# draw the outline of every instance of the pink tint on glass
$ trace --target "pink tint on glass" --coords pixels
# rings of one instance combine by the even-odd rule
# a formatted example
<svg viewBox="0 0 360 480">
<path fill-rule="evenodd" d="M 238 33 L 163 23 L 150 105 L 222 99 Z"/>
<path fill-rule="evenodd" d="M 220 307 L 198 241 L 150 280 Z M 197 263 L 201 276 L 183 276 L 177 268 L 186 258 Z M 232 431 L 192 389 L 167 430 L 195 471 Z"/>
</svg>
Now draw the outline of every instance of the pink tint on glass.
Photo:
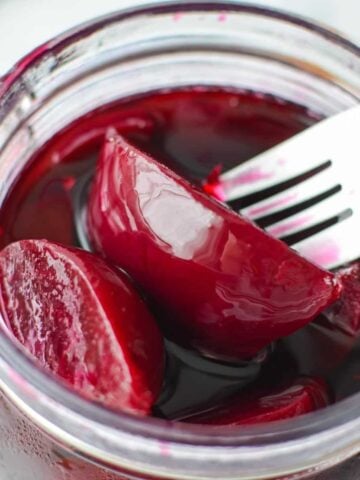
<svg viewBox="0 0 360 480">
<path fill-rule="evenodd" d="M 160 442 L 159 446 L 160 448 L 160 452 L 162 456 L 166 456 L 166 457 L 170 456 L 170 449 L 169 444 L 164 442 Z"/>
<path fill-rule="evenodd" d="M 33 398 L 37 398 L 36 393 L 35 395 L 35 390 L 31 388 L 31 386 L 15 371 L 11 369 L 8 369 L 8 374 L 9 378 L 21 388 L 23 392 L 27 394 L 31 397 Z"/>
<path fill-rule="evenodd" d="M 183 16 L 183 13 L 179 12 L 178 12 L 174 14 L 173 17 L 173 21 L 175 21 L 176 22 L 181 20 Z"/>
<path fill-rule="evenodd" d="M 50 42 L 44 44 L 40 46 L 24 57 L 3 77 L 0 77 L 0 97 L 5 96 L 7 91 L 9 90 L 14 83 L 29 66 L 34 63 L 49 49 L 50 49 L 52 45 Z"/>
</svg>

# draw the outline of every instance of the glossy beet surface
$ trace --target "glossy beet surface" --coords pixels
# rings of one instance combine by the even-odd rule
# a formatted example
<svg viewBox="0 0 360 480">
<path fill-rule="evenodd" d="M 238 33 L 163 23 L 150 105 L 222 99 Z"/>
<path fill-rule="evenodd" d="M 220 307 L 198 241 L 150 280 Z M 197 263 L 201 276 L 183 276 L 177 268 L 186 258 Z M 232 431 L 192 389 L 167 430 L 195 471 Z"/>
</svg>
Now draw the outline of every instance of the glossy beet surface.
<svg viewBox="0 0 360 480">
<path fill-rule="evenodd" d="M 337 277 L 343 288 L 343 292 L 340 298 L 332 308 L 327 313 L 329 319 L 336 325 L 355 338 L 360 332 L 360 263 L 358 262 L 349 267 L 341 269 L 337 272 Z"/>
<path fill-rule="evenodd" d="M 249 393 L 245 393 L 214 407 L 208 411 L 185 419 L 186 422 L 204 424 L 233 426 L 266 423 L 290 418 L 310 412 L 326 406 L 329 401 L 327 389 L 325 382 L 317 379 L 307 378 L 300 378 L 281 388 L 271 389 L 266 392 L 258 391 Z"/>
<path fill-rule="evenodd" d="M 156 309 L 166 321 L 163 326 L 173 338 L 208 355 L 228 359 L 249 358 L 271 342 L 298 329 L 310 321 L 339 295 L 339 287 L 332 274 L 321 270 L 296 254 L 281 242 L 269 236 L 251 223 L 211 198 L 150 156 L 131 145 L 113 131 L 108 134 L 98 164 L 95 179 L 88 204 L 88 232 L 94 248 L 111 261 L 125 269 L 143 288 L 156 304 Z"/>
<path fill-rule="evenodd" d="M 112 408 L 139 414 L 148 414 L 159 393 L 163 379 L 163 344 L 161 335 L 155 322 L 129 280 L 124 274 L 114 270 L 97 256 L 77 249 L 69 248 L 44 240 L 25 240 L 9 245 L 0 254 L 0 297 L 1 313 L 8 328 L 27 350 L 47 369 L 61 377 L 83 395 L 92 400 L 100 402 Z"/>
</svg>

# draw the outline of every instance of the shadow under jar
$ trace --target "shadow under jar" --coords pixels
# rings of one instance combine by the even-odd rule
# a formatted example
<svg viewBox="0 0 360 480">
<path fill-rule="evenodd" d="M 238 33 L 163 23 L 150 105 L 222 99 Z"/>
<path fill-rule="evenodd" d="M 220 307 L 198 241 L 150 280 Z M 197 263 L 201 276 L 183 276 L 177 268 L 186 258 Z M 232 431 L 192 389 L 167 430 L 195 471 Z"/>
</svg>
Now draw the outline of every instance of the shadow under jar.
<svg viewBox="0 0 360 480">
<path fill-rule="evenodd" d="M 0 83 L 0 210 L 20 173 L 38 150 L 58 132 L 75 120 L 98 108 L 119 100 L 154 91 L 200 86 L 208 88 L 217 87 L 257 92 L 298 104 L 322 118 L 356 104 L 360 96 L 360 51 L 353 45 L 332 33 L 302 20 L 269 10 L 241 5 L 237 2 L 175 2 L 123 11 L 79 27 L 43 45 L 20 62 Z M 291 420 L 235 429 L 177 424 L 154 418 L 139 418 L 112 412 L 79 397 L 34 365 L 1 329 L 0 339 L 0 478 L 16 480 L 103 480 L 152 478 L 206 480 L 213 478 L 240 480 L 320 478 L 328 480 L 357 478 L 360 469 L 356 457 L 360 447 L 360 394 L 356 394 L 323 410 Z"/>
</svg>

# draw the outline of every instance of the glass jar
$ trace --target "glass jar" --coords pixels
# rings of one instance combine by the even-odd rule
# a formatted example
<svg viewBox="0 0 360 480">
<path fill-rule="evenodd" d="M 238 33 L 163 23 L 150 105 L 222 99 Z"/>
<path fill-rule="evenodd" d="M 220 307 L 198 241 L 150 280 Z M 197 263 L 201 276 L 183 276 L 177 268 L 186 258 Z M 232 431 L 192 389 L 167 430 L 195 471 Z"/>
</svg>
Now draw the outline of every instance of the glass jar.
<svg viewBox="0 0 360 480">
<path fill-rule="evenodd" d="M 0 206 L 18 174 L 37 150 L 58 131 L 78 117 L 115 100 L 142 92 L 189 85 L 220 85 L 267 93 L 304 105 L 317 114 L 328 115 L 354 105 L 360 97 L 360 52 L 358 48 L 331 32 L 302 20 L 271 10 L 242 5 L 231 1 L 222 2 L 182 1 L 125 10 L 72 30 L 40 47 L 18 63 L 0 83 Z M 306 478 L 333 479 L 344 478 L 359 477 L 360 468 L 355 456 L 360 449 L 360 394 L 320 411 L 292 420 L 229 431 L 225 428 L 171 424 L 155 418 L 142 419 L 114 413 L 79 397 L 35 366 L 4 333 L 0 331 L 0 476 L 5 480 L 54 480 L 176 479 L 208 480 L 214 478 L 225 480 L 295 479 Z M 338 464 L 342 465 L 319 476 L 319 472 Z"/>
</svg>

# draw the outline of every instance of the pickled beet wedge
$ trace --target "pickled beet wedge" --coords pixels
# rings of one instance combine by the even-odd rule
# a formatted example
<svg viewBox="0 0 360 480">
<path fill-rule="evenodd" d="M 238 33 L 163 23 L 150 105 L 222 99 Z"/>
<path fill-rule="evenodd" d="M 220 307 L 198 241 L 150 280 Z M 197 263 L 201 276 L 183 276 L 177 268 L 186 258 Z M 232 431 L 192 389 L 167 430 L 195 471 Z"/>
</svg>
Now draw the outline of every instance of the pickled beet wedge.
<svg viewBox="0 0 360 480">
<path fill-rule="evenodd" d="M 297 379 L 291 383 L 281 388 L 274 389 L 267 392 L 254 392 L 229 400 L 207 412 L 197 414 L 181 420 L 190 423 L 213 425 L 234 426 L 267 423 L 279 420 L 287 419 L 317 410 L 326 406 L 329 404 L 329 399 L 327 386 L 323 380 L 316 378 L 304 377 Z"/>
<path fill-rule="evenodd" d="M 36 358 L 42 366 L 61 377 L 79 393 L 91 400 L 99 402 L 111 408 L 138 414 L 148 414 L 162 387 L 164 354 L 162 337 L 154 320 L 128 278 L 123 273 L 113 270 L 98 256 L 78 249 L 65 247 L 45 240 L 23 240 L 10 245 L 0 252 L 0 309 L 6 326 L 32 356 Z"/>
<path fill-rule="evenodd" d="M 325 313 L 330 322 L 342 329 L 348 334 L 354 337 L 358 336 L 360 332 L 360 262 L 354 262 L 351 266 L 341 269 L 336 272 L 336 275 L 343 288 L 342 293 L 338 301 L 328 309 Z"/>
<path fill-rule="evenodd" d="M 129 144 L 112 129 L 108 133 L 98 164 L 89 200 L 87 213 L 88 233 L 94 249 L 129 273 L 151 298 L 168 336 L 185 346 L 194 348 L 206 355 L 225 360 L 248 359 L 274 340 L 287 335 L 309 322 L 328 305 L 338 298 L 341 289 L 333 275 L 308 262 L 278 240 L 271 237 L 253 224 L 221 204 L 151 157 Z"/>
</svg>

